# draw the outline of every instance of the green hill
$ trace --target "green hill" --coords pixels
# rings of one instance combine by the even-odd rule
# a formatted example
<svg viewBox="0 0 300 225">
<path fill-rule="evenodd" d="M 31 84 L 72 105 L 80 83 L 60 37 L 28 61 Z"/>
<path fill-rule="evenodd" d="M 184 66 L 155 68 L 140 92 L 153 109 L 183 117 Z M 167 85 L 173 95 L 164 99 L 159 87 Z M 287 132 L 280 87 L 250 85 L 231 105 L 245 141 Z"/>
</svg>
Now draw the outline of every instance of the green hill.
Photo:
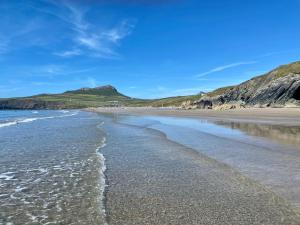
<svg viewBox="0 0 300 225">
<path fill-rule="evenodd" d="M 68 91 L 64 93 L 60 94 L 44 94 L 33 96 L 21 98 L 17 98 L 3 99 L 0 100 L 0 109 L 54 109 L 77 108 L 95 107 L 114 106 L 125 106 L 133 104 L 137 104 L 146 103 L 147 101 L 143 100 L 135 99 L 128 97 L 118 92 L 113 86 L 108 85 L 94 88 L 84 88 L 72 91 Z"/>
</svg>

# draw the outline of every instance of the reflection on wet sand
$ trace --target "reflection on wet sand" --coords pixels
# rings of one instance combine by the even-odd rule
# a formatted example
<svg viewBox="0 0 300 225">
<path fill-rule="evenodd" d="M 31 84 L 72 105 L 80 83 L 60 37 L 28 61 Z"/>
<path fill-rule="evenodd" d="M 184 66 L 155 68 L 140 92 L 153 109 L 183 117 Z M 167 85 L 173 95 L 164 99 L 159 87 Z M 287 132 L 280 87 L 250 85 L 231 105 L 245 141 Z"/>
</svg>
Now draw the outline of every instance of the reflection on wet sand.
<svg viewBox="0 0 300 225">
<path fill-rule="evenodd" d="M 233 122 L 229 122 L 219 121 L 214 123 L 218 124 L 216 125 L 221 125 L 226 127 L 230 127 L 232 129 L 237 129 L 242 131 L 249 135 L 259 137 L 263 137 L 268 138 L 277 142 L 281 143 L 294 145 L 300 147 L 300 127 L 298 126 L 283 126 L 279 125 L 261 124 L 247 123 Z"/>
<path fill-rule="evenodd" d="M 249 135 L 245 132 L 238 129 L 231 129 L 230 122 L 217 124 L 210 121 L 187 118 L 177 118 L 154 116 L 140 117 L 123 118 L 123 122 L 132 124 L 145 126 L 162 132 L 166 135 L 168 139 L 181 144 L 198 152 L 218 161 L 226 164 L 239 171 L 246 176 L 262 184 L 271 189 L 295 206 L 300 207 L 300 181 L 299 177 L 300 165 L 300 156 L 299 145 L 284 145 L 280 143 L 272 142 L 269 138 L 262 136 L 258 137 Z M 279 138 L 277 142 L 281 142 Z"/>
<path fill-rule="evenodd" d="M 187 140 L 191 143 L 189 138 L 195 139 L 196 147 L 205 140 L 210 147 L 214 143 L 222 145 L 227 145 L 229 150 L 236 142 L 225 142 L 214 138 L 197 138 L 202 132 L 193 133 L 191 129 L 178 126 L 161 124 L 165 118 L 126 117 L 106 119 L 103 127 L 107 134 L 107 147 L 103 150 L 106 160 L 107 171 L 106 173 L 108 185 L 106 195 L 106 207 L 109 224 L 129 224 L 133 225 L 168 224 L 180 225 L 185 224 L 193 225 L 204 224 L 281 224 L 297 224 L 299 217 L 294 208 L 287 203 L 284 199 L 255 181 L 251 180 L 222 162 L 212 159 L 196 149 L 186 145 L 182 142 Z M 237 149 L 243 148 L 247 149 L 247 145 L 240 145 Z"/>
</svg>

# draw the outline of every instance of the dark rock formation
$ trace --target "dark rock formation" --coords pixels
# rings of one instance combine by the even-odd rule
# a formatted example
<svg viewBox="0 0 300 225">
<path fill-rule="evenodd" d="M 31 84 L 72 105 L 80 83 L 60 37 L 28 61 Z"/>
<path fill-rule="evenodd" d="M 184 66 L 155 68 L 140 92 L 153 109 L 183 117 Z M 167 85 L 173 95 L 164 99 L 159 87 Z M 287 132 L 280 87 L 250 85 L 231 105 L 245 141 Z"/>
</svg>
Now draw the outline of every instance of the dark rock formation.
<svg viewBox="0 0 300 225">
<path fill-rule="evenodd" d="M 212 109 L 213 105 L 213 102 L 209 99 L 205 99 L 206 98 L 202 99 L 198 100 L 200 101 L 196 101 L 192 104 L 197 105 L 197 108 L 206 109 Z"/>
<path fill-rule="evenodd" d="M 235 86 L 218 89 L 205 95 L 199 100 L 194 102 L 198 108 L 214 108 L 223 105 L 240 105 L 264 107 L 286 106 L 290 104 L 297 106 L 300 102 L 300 62 L 296 62 L 288 65 L 282 66 L 264 75 L 256 77 L 239 85 Z"/>
</svg>

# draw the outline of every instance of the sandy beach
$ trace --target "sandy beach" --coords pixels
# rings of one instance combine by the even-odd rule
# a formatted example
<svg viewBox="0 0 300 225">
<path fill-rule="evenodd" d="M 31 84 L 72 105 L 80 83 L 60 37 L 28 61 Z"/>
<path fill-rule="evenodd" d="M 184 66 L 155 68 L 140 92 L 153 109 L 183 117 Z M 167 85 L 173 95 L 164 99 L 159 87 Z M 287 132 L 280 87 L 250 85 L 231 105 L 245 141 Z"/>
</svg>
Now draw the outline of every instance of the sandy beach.
<svg viewBox="0 0 300 225">
<path fill-rule="evenodd" d="M 198 109 L 190 110 L 186 110 L 171 108 L 165 108 L 143 107 L 118 107 L 114 108 L 104 107 L 99 108 L 91 108 L 86 110 L 90 111 L 104 113 L 126 114 L 137 115 L 150 115 L 173 116 L 190 117 L 199 118 L 203 118 L 214 121 L 218 120 L 235 121 L 240 121 L 250 123 L 275 124 L 280 125 L 296 126 L 300 126 L 300 108 L 247 108 L 243 109 L 223 110 L 202 110 Z"/>
</svg>

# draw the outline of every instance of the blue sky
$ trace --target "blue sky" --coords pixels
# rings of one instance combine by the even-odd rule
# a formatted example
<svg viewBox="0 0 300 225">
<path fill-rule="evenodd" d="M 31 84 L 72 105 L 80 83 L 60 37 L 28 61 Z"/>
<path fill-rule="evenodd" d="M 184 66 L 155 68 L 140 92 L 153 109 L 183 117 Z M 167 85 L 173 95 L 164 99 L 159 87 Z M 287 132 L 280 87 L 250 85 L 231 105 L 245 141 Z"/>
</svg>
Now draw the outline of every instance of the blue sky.
<svg viewBox="0 0 300 225">
<path fill-rule="evenodd" d="M 56 93 L 83 87 L 92 87 L 110 84 L 118 88 L 120 92 L 133 97 L 150 98 L 192 94 L 242 82 L 252 77 L 263 73 L 279 65 L 299 60 L 300 56 L 300 12 L 300 0 L 278 1 L 257 0 L 248 1 L 232 0 L 164 0 L 109 0 L 64 1 L 46 0 L 1 0 L 0 5 L 0 97 L 26 96 L 41 93 Z"/>
</svg>

